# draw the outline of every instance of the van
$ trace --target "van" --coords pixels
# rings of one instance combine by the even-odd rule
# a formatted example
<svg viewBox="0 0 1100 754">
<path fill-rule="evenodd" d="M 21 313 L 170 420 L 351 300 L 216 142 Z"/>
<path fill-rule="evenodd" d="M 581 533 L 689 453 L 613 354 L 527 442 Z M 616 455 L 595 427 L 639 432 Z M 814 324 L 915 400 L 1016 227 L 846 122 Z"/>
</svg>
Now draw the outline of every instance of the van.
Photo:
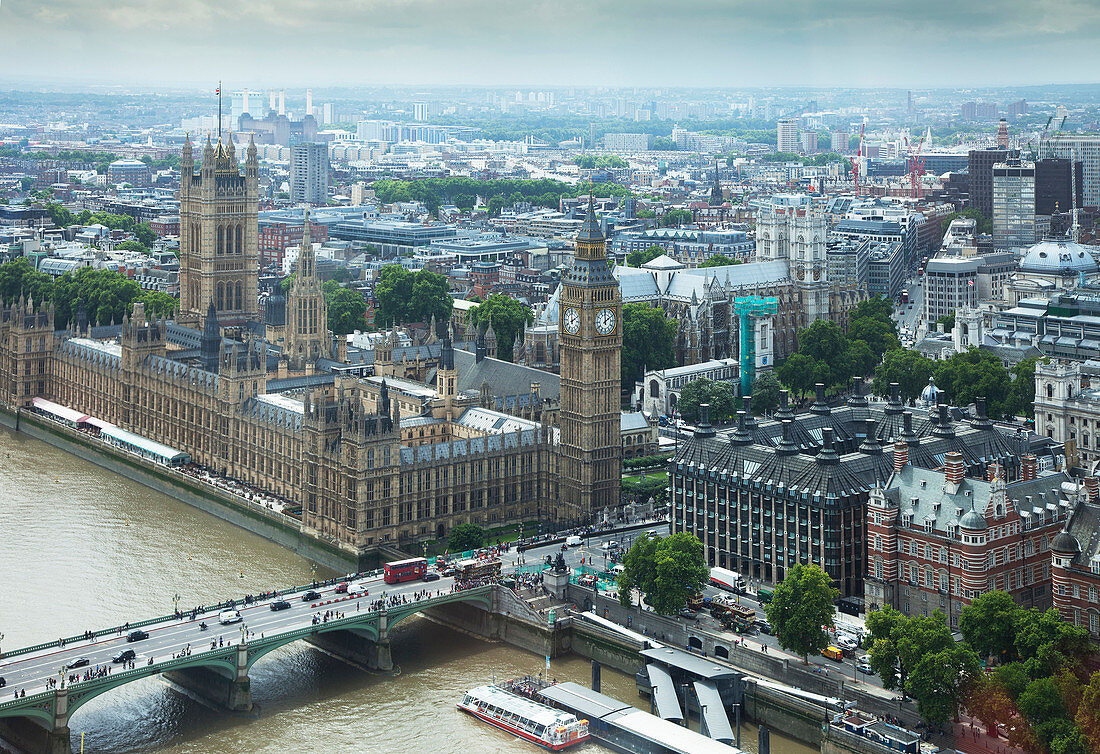
<svg viewBox="0 0 1100 754">
<path fill-rule="evenodd" d="M 839 662 L 843 661 L 843 652 L 840 648 L 833 646 L 829 646 L 819 652 L 821 655 L 829 659 Z"/>
<path fill-rule="evenodd" d="M 565 543 L 567 547 L 578 547 L 582 545 L 583 541 L 581 537 L 575 535 L 567 537 Z"/>
</svg>

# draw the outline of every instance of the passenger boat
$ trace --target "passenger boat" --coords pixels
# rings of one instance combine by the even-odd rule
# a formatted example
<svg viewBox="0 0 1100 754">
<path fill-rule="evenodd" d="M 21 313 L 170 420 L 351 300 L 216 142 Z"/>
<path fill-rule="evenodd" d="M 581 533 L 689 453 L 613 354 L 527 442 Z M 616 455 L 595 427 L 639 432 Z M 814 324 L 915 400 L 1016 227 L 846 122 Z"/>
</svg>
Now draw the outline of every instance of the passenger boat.
<svg viewBox="0 0 1100 754">
<path fill-rule="evenodd" d="M 485 685 L 469 690 L 457 707 L 509 733 L 552 751 L 560 751 L 587 740 L 589 736 L 588 721 L 520 696 L 496 685 Z"/>
</svg>

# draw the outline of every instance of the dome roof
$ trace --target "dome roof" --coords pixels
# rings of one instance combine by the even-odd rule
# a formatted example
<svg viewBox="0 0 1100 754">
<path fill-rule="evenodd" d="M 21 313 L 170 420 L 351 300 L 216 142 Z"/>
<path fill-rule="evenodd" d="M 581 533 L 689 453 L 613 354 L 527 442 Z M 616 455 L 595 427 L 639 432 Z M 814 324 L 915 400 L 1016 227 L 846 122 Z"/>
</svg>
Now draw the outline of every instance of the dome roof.
<svg viewBox="0 0 1100 754">
<path fill-rule="evenodd" d="M 1051 550 L 1055 552 L 1069 554 L 1077 554 L 1080 550 L 1080 546 L 1076 538 L 1064 530 L 1055 536 L 1051 543 Z"/>
<path fill-rule="evenodd" d="M 934 384 L 934 377 L 930 376 L 928 385 L 923 389 L 920 395 L 920 399 L 924 402 L 929 404 L 933 404 L 937 403 L 937 399 L 942 391 Z"/>
<path fill-rule="evenodd" d="M 983 530 L 988 528 L 985 518 L 975 509 L 971 509 L 963 515 L 959 522 L 962 528 L 974 530 Z"/>
<path fill-rule="evenodd" d="M 1026 272 L 1066 275 L 1072 275 L 1081 272 L 1097 272 L 1098 265 L 1091 252 L 1085 247 L 1073 241 L 1064 239 L 1056 240 L 1048 239 L 1033 245 L 1020 262 L 1019 269 Z"/>
</svg>

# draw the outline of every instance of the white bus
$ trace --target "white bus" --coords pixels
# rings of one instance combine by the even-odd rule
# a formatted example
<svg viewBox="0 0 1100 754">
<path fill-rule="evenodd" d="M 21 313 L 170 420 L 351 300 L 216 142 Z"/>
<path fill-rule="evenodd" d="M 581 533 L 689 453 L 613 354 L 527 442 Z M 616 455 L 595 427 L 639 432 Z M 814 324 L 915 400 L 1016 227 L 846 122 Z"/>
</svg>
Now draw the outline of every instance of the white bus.
<svg viewBox="0 0 1100 754">
<path fill-rule="evenodd" d="M 747 587 L 745 580 L 739 573 L 722 568 L 716 567 L 710 568 L 710 576 L 709 580 L 711 585 L 721 589 L 739 594 L 744 593 Z"/>
</svg>

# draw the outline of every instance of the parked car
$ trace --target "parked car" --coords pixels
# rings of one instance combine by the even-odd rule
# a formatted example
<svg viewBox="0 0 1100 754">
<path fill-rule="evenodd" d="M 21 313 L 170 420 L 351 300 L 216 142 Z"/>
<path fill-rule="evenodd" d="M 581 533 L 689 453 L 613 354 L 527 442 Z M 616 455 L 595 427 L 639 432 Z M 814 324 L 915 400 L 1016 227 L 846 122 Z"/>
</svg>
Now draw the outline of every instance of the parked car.
<svg viewBox="0 0 1100 754">
<path fill-rule="evenodd" d="M 118 664 L 130 661 L 136 659 L 136 652 L 131 649 L 126 649 L 115 655 L 112 659 L 112 663 Z"/>
<path fill-rule="evenodd" d="M 819 652 L 822 656 L 840 663 L 843 658 L 843 651 L 839 648 L 835 646 L 829 646 Z"/>
<path fill-rule="evenodd" d="M 859 647 L 859 642 L 850 636 L 844 635 L 838 635 L 835 642 L 842 650 L 849 651 L 853 651 Z"/>
<path fill-rule="evenodd" d="M 316 591 L 310 590 L 305 592 L 302 596 L 301 600 L 304 602 L 319 600 L 321 597 L 320 593 Z"/>
<path fill-rule="evenodd" d="M 343 594 L 347 593 L 349 586 L 347 583 L 338 583 L 335 588 L 335 593 L 339 594 Z"/>
<path fill-rule="evenodd" d="M 291 608 L 291 603 L 285 600 L 277 600 L 270 603 L 269 607 L 271 611 L 279 611 Z"/>
<path fill-rule="evenodd" d="M 423 576 L 423 581 L 429 582 L 436 581 L 440 579 L 440 574 L 435 572 L 428 572 Z"/>
<path fill-rule="evenodd" d="M 772 628 L 770 624 L 767 620 L 763 619 L 759 619 L 755 621 L 755 624 L 760 631 L 765 634 L 772 634 Z"/>
<path fill-rule="evenodd" d="M 73 660 L 66 664 L 66 669 L 72 669 L 87 666 L 91 663 L 87 657 L 81 657 Z"/>
<path fill-rule="evenodd" d="M 856 665 L 856 669 L 861 673 L 869 675 L 875 674 L 868 662 L 865 659 L 860 661 Z"/>
<path fill-rule="evenodd" d="M 680 617 L 690 620 L 696 620 L 698 616 L 698 613 L 686 607 L 681 609 L 678 613 Z"/>
<path fill-rule="evenodd" d="M 239 611 L 232 609 L 225 609 L 219 615 L 219 623 L 223 625 L 229 625 L 243 621 Z"/>
<path fill-rule="evenodd" d="M 127 637 L 127 642 L 134 642 L 142 640 L 149 638 L 149 635 L 146 631 L 138 629 L 130 632 Z"/>
</svg>

